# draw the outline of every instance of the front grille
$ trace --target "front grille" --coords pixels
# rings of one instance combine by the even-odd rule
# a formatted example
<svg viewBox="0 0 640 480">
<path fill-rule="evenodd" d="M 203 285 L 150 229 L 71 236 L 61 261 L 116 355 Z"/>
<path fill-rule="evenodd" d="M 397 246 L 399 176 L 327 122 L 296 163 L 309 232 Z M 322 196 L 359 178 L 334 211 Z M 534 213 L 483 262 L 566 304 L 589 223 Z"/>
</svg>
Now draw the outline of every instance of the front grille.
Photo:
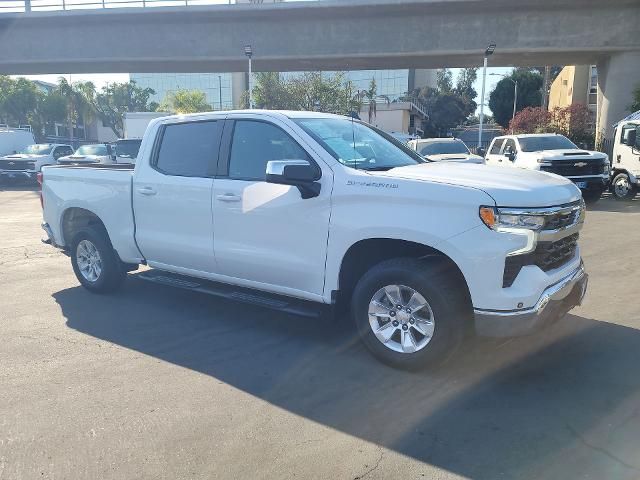
<svg viewBox="0 0 640 480">
<path fill-rule="evenodd" d="M 572 211 L 561 212 L 547 216 L 543 230 L 556 230 L 568 227 L 574 224 L 577 220 L 577 218 L 580 214 L 580 209 L 576 209 Z"/>
<path fill-rule="evenodd" d="M 558 268 L 570 261 L 574 256 L 576 251 L 579 234 L 577 233 L 553 242 L 538 242 L 536 249 L 532 252 L 528 254 L 510 256 L 506 258 L 503 279 L 503 289 L 512 286 L 522 267 L 529 265 L 535 265 L 545 272 Z"/>
<path fill-rule="evenodd" d="M 14 160 L 0 160 L 0 169 L 9 170 L 33 170 L 35 167 L 35 163 L 26 161 Z"/>
<path fill-rule="evenodd" d="M 563 176 L 587 176 L 602 175 L 604 172 L 604 164 L 600 161 L 588 161 L 580 159 L 573 160 L 552 161 L 550 165 L 545 165 L 541 166 L 541 171 L 548 172 Z"/>
</svg>

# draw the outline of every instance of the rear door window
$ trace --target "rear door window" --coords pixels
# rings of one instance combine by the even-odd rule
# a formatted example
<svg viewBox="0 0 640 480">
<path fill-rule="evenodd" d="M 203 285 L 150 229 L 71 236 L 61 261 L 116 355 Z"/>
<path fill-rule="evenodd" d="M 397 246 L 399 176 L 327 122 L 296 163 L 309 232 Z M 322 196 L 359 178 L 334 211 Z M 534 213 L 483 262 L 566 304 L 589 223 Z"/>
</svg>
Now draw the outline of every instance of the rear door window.
<svg viewBox="0 0 640 480">
<path fill-rule="evenodd" d="M 188 123 L 170 124 L 163 127 L 160 143 L 153 164 L 157 170 L 167 175 L 191 177 L 210 177 L 217 160 L 220 138 L 220 121 L 201 121 Z"/>
</svg>

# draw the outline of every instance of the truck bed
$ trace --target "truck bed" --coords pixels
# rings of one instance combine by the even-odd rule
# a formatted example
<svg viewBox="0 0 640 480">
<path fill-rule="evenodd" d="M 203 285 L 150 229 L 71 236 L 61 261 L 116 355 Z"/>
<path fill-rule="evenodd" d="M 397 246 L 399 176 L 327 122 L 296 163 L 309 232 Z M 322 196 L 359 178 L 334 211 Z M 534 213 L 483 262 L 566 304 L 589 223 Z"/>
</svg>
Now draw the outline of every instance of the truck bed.
<svg viewBox="0 0 640 480">
<path fill-rule="evenodd" d="M 72 239 L 64 238 L 63 227 L 66 212 L 73 208 L 84 209 L 98 216 L 105 225 L 113 246 L 122 260 L 132 262 L 139 261 L 142 257 L 135 243 L 134 236 L 135 227 L 132 206 L 132 182 L 134 165 L 124 164 L 103 165 L 98 163 L 93 165 L 53 166 L 43 168 L 43 177 L 44 221 L 49 224 L 56 244 L 65 248 Z"/>
</svg>

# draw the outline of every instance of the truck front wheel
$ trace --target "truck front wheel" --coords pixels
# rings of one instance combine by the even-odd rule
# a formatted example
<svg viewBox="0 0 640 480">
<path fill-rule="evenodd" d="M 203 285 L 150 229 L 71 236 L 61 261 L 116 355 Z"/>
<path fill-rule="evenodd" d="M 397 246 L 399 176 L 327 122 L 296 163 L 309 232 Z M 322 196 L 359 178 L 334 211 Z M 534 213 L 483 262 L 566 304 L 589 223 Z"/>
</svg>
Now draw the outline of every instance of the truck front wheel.
<svg viewBox="0 0 640 480">
<path fill-rule="evenodd" d="M 119 259 L 115 253 L 106 233 L 96 228 L 89 227 L 75 235 L 71 244 L 70 256 L 73 269 L 76 276 L 82 285 L 90 291 L 98 293 L 106 293 L 116 290 L 122 283 L 126 274 Z"/>
<path fill-rule="evenodd" d="M 612 193 L 614 194 L 614 198 L 618 200 L 630 200 L 634 198 L 637 192 L 637 186 L 631 182 L 629 175 L 623 172 L 616 175 L 612 182 Z"/>
<path fill-rule="evenodd" d="M 360 337 L 368 349 L 380 360 L 393 366 L 410 370 L 440 364 L 454 353 L 464 337 L 466 321 L 469 316 L 468 303 L 462 293 L 466 290 L 448 264 L 443 258 L 433 257 L 425 260 L 406 258 L 401 258 L 385 261 L 370 269 L 357 284 L 352 299 L 352 314 Z"/>
<path fill-rule="evenodd" d="M 604 190 L 605 189 L 599 188 L 592 188 L 594 189 L 584 190 L 583 189 L 582 194 L 584 201 L 588 204 L 592 204 L 598 201 L 601 197 Z"/>
</svg>

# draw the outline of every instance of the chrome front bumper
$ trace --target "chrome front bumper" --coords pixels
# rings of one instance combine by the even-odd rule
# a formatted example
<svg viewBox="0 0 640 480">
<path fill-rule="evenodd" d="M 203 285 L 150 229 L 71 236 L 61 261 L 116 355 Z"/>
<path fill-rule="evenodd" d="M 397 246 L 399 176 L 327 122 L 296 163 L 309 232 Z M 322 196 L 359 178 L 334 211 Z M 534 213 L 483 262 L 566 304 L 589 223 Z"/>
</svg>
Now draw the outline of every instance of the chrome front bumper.
<svg viewBox="0 0 640 480">
<path fill-rule="evenodd" d="M 580 305 L 587 289 L 588 276 L 581 261 L 580 267 L 553 285 L 547 288 L 533 307 L 524 309 L 503 311 L 474 309 L 476 333 L 481 336 L 500 337 L 520 336 L 530 334 L 559 319 L 576 306 Z"/>
</svg>

